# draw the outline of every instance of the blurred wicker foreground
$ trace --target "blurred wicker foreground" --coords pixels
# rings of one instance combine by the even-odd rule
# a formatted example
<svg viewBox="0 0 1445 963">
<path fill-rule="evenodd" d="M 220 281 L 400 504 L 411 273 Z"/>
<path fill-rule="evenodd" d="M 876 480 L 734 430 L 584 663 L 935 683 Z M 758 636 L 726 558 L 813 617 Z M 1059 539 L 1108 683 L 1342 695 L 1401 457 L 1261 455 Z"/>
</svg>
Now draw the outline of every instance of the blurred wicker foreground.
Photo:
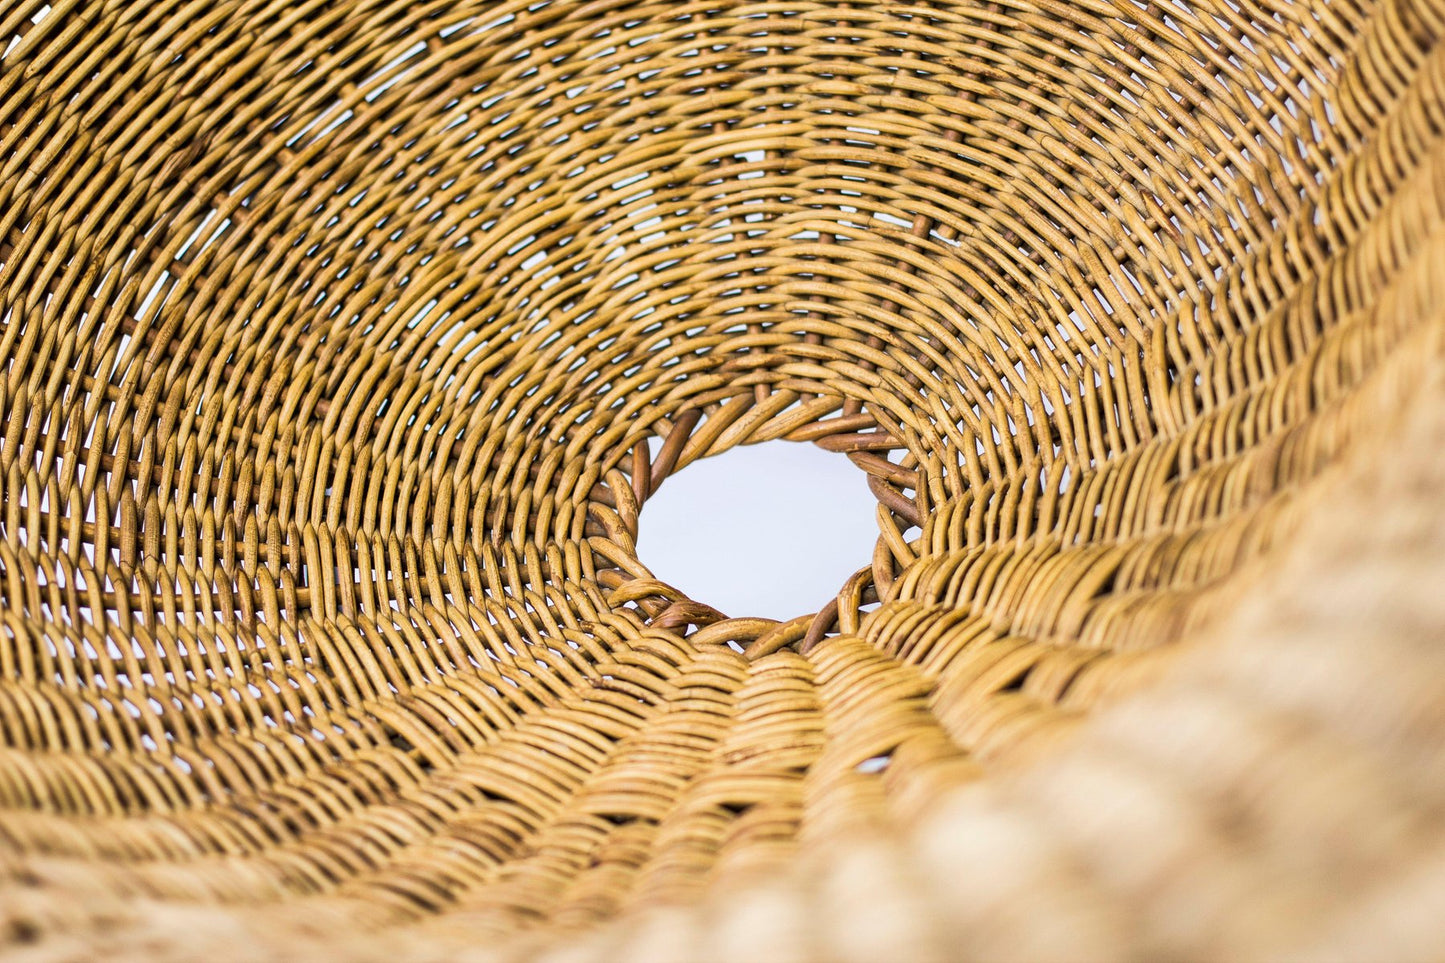
<svg viewBox="0 0 1445 963">
<path fill-rule="evenodd" d="M 1445 958 L 1445 62 L 1442 0 L 1080 0 L 433 2 L 376 0 L 8 0 L 0 11 L 0 955 L 17 959 L 462 958 L 556 953 L 555 959 Z M 733 445 L 780 438 L 820 445 L 852 460 L 877 496 L 878 547 L 831 601 L 807 598 L 784 624 L 719 611 L 654 579 L 636 549 L 639 507 L 668 476 Z"/>
</svg>

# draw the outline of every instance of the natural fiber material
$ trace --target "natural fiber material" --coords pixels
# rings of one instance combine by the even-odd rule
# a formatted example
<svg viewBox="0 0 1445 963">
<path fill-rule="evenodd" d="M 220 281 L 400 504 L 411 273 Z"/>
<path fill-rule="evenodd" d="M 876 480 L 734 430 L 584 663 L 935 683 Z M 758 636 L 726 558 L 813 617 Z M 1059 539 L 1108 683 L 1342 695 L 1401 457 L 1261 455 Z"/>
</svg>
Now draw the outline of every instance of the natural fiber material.
<svg viewBox="0 0 1445 963">
<path fill-rule="evenodd" d="M 1445 350 L 1445 6 L 1437 0 L 1319 2 L 509 3 L 13 0 L 0 14 L 0 786 L 0 949 L 52 956 L 448 958 L 554 951 L 586 958 L 1442 956 L 1445 901 L 1445 620 L 1436 586 L 1445 578 Z M 715 609 L 654 579 L 636 549 L 639 510 L 658 485 L 699 457 L 774 437 L 820 445 L 854 461 L 878 498 L 879 547 L 827 606 L 782 624 Z"/>
</svg>

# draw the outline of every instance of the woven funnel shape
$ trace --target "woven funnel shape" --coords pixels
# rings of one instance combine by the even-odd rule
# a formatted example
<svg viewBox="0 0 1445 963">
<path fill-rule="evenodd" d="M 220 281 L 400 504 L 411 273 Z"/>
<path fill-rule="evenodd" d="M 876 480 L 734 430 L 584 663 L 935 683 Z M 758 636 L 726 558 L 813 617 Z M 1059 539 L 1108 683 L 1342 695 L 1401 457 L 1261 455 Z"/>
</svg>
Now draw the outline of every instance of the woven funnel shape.
<svg viewBox="0 0 1445 963">
<path fill-rule="evenodd" d="M 1445 899 L 1445 613 L 1445 393 L 1439 374 L 1445 311 L 1445 5 L 1439 0 L 851 0 L 520 0 L 6 0 L 0 11 L 0 950 L 57 958 L 508 958 L 557 950 L 570 959 L 1190 958 L 1305 953 L 1439 956 Z M 806 599 L 782 622 L 686 595 L 654 575 L 636 539 L 647 498 L 699 458 L 775 438 L 835 452 L 876 495 L 878 540 L 830 600 Z"/>
</svg>

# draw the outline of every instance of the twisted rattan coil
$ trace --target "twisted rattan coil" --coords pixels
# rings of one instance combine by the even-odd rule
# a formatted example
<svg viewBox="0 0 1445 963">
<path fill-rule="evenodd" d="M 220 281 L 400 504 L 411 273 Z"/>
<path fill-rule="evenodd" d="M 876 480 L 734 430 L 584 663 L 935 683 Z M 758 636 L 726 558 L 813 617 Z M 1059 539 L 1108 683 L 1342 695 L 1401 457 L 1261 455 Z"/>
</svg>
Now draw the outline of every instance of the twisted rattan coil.
<svg viewBox="0 0 1445 963">
<path fill-rule="evenodd" d="M 1445 890 L 1442 617 L 1432 579 L 1445 577 L 1440 365 L 1445 291 L 1445 9 L 1439 0 L 975 0 L 486 2 L 482 0 L 7 0 L 0 15 L 0 947 L 48 956 L 452 958 L 547 951 L 626 959 L 1438 955 Z M 855 462 L 877 498 L 878 546 L 828 604 L 781 623 L 718 610 L 655 579 L 636 549 L 640 506 L 692 460 L 770 438 L 819 445 Z"/>
</svg>

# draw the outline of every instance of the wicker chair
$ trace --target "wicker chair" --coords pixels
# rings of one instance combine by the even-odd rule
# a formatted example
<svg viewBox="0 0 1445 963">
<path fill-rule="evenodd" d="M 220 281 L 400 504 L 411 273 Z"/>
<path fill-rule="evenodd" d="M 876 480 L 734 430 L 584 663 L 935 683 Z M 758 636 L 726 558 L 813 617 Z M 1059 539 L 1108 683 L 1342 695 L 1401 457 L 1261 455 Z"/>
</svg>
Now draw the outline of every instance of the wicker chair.
<svg viewBox="0 0 1445 963">
<path fill-rule="evenodd" d="M 1442 958 L 1445 950 L 1445 223 L 1445 0 L 590 0 L 6 0 L 0 8 L 0 956 L 22 959 L 476 959 Z M 780 622 L 718 609 L 657 579 L 636 547 L 640 507 L 671 476 L 729 447 L 774 439 L 818 445 L 854 462 L 877 497 L 878 546 L 824 608 Z"/>
</svg>

